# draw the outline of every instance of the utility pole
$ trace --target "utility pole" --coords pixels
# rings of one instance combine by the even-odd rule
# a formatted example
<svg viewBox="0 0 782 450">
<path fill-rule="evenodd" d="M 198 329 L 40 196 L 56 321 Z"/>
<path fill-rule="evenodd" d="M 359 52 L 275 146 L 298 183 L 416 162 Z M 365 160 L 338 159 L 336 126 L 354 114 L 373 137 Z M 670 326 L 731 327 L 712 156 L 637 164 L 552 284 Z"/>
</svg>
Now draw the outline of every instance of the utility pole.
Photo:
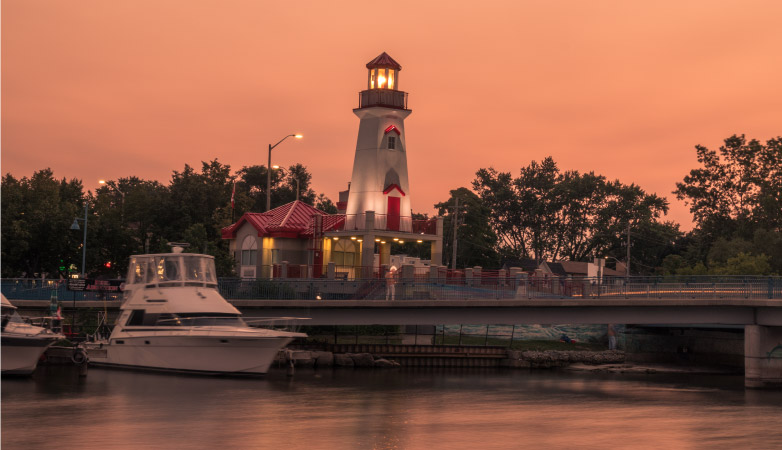
<svg viewBox="0 0 782 450">
<path fill-rule="evenodd" d="M 629 279 L 630 271 L 630 233 L 631 235 L 630 228 L 630 224 L 628 220 L 627 231 L 627 239 L 626 260 L 626 277 L 625 275 L 626 280 Z"/>
<path fill-rule="evenodd" d="M 452 261 L 452 265 L 451 269 L 454 270 L 456 269 L 457 249 L 458 217 L 458 213 L 459 201 L 458 197 L 455 197 L 455 202 L 453 218 L 453 238 Z"/>
</svg>

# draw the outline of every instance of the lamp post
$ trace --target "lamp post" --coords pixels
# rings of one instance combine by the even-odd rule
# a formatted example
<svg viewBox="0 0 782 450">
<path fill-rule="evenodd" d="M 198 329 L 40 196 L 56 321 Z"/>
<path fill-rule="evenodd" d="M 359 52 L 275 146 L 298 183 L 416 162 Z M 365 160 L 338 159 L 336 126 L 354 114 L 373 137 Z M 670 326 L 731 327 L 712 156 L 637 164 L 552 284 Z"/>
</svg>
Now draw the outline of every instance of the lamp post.
<svg viewBox="0 0 782 450">
<path fill-rule="evenodd" d="M 83 219 L 79 218 L 75 218 L 70 228 L 72 230 L 79 230 L 80 228 L 78 223 L 79 219 L 84 221 L 83 239 L 82 252 L 82 258 L 81 275 L 82 279 L 85 278 L 86 252 L 87 227 L 88 219 L 88 201 L 85 200 L 85 210 Z"/>
<path fill-rule="evenodd" d="M 270 211 L 271 201 L 270 195 L 271 181 L 271 153 L 274 148 L 280 144 L 289 137 L 294 137 L 300 140 L 303 136 L 300 134 L 291 134 L 284 137 L 274 145 L 269 144 L 268 153 L 267 176 L 267 181 L 266 204 L 266 211 Z"/>
<path fill-rule="evenodd" d="M 84 221 L 82 252 L 81 279 L 85 280 L 86 252 L 87 227 L 88 219 L 88 202 L 85 198 L 85 211 L 83 219 L 75 218 L 70 228 L 72 230 L 79 230 L 80 228 L 78 223 L 79 219 Z M 71 327 L 70 331 L 73 336 L 75 332 L 76 312 L 76 300 L 75 293 L 73 293 L 73 307 Z"/>
<path fill-rule="evenodd" d="M 99 184 L 109 186 L 118 192 L 121 196 L 121 221 L 125 220 L 124 219 L 124 202 L 125 194 L 118 187 L 117 183 L 113 183 L 109 184 L 104 180 L 100 179 L 102 180 L 99 180 Z"/>
</svg>

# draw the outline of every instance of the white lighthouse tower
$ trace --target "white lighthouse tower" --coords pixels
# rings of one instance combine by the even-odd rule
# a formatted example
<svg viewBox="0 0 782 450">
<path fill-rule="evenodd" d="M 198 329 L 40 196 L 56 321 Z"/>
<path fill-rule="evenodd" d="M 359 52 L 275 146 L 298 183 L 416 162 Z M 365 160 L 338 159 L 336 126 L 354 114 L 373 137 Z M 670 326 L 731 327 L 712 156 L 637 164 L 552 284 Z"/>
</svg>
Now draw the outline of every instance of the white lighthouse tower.
<svg viewBox="0 0 782 450">
<path fill-rule="evenodd" d="M 340 193 L 338 209 L 344 218 L 344 227 L 324 233 L 330 241 L 332 257 L 346 265 L 352 260 L 354 266 L 365 271 L 362 276 L 372 276 L 384 265 L 390 265 L 392 245 L 410 243 L 431 246 L 431 266 L 440 266 L 442 259 L 442 217 L 413 220 L 407 162 L 407 142 L 405 133 L 404 120 L 412 112 L 407 107 L 407 93 L 399 90 L 399 80 L 400 64 L 384 52 L 366 65 L 368 71 L 367 88 L 359 93 L 359 107 L 353 110 L 360 120 L 352 176 L 348 191 Z"/>
<path fill-rule="evenodd" d="M 366 65 L 368 69 L 367 89 L 360 92 L 359 108 L 352 110 L 360 119 L 359 129 L 346 213 L 348 218 L 363 226 L 368 211 L 374 213 L 376 223 L 386 230 L 410 232 L 412 215 L 408 177 L 404 120 L 411 112 L 407 107 L 407 93 L 399 90 L 399 74 L 401 66 L 384 52 Z"/>
</svg>

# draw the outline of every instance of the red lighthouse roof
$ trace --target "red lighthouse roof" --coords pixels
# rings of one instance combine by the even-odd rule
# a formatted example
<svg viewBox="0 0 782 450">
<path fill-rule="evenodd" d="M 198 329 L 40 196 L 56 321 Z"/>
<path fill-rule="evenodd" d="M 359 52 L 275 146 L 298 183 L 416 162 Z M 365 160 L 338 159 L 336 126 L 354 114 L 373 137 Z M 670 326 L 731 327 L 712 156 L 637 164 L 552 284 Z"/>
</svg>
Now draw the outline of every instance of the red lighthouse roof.
<svg viewBox="0 0 782 450">
<path fill-rule="evenodd" d="M 389 68 L 397 70 L 402 70 L 401 66 L 392 58 L 385 52 L 381 54 L 366 65 L 367 69 L 378 68 Z"/>
</svg>

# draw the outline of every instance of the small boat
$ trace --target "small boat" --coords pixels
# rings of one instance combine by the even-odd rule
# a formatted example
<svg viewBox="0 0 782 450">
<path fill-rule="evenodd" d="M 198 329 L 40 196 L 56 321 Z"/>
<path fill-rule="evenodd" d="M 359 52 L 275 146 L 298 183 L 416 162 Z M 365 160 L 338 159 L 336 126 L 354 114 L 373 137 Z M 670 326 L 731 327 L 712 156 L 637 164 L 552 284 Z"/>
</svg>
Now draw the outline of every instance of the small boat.
<svg viewBox="0 0 782 450">
<path fill-rule="evenodd" d="M 172 253 L 139 255 L 131 257 L 118 318 L 108 338 L 85 343 L 90 364 L 142 369 L 209 374 L 265 374 L 281 349 L 294 339 L 306 337 L 304 333 L 252 327 L 244 321 L 240 312 L 220 295 L 217 286 L 214 257 L 208 255 L 183 253 L 184 244 L 173 244 Z"/>
<path fill-rule="evenodd" d="M 29 375 L 34 372 L 41 357 L 48 347 L 65 336 L 54 332 L 49 329 L 28 323 L 19 315 L 15 306 L 8 301 L 3 294 L 1 299 L 2 313 L 2 325 L 0 334 L 2 343 L 2 360 L 0 368 L 3 374 L 22 375 Z"/>
</svg>

